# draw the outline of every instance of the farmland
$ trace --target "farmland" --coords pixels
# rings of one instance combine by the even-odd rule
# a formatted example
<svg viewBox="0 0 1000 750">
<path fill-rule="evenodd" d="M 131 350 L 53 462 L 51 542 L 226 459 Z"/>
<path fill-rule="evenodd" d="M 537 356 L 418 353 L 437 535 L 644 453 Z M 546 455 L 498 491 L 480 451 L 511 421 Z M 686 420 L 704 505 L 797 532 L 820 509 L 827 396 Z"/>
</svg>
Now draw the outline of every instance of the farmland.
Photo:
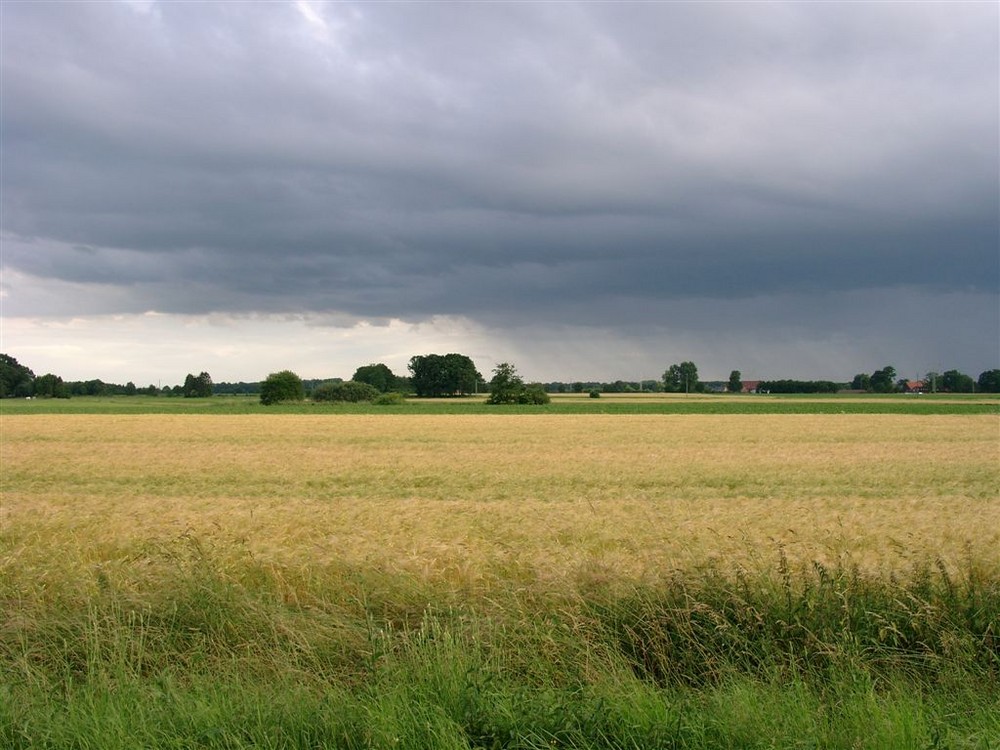
<svg viewBox="0 0 1000 750">
<path fill-rule="evenodd" d="M 1000 436 L 995 401 L 773 400 L 774 409 L 720 414 L 711 400 L 556 401 L 553 409 L 530 413 L 454 405 L 327 410 L 302 407 L 266 412 L 242 402 L 213 413 L 123 413 L 119 407 L 56 405 L 70 414 L 20 403 L 2 415 L 0 540 L 0 744 L 12 747 L 711 747 L 715 746 L 992 747 L 1000 742 L 997 681 L 1000 676 Z"/>
</svg>

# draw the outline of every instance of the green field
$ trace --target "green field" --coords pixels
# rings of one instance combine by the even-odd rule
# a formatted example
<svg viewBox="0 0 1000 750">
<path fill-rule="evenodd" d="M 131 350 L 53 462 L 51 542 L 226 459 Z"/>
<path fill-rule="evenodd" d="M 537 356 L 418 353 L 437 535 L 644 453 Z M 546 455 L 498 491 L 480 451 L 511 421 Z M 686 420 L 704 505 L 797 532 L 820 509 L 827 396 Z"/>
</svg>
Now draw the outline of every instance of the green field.
<svg viewBox="0 0 1000 750">
<path fill-rule="evenodd" d="M 256 396 L 218 396 L 206 399 L 151 396 L 75 397 L 71 399 L 0 399 L 0 414 L 254 414 L 259 413 L 318 414 L 496 414 L 499 410 L 503 413 L 539 414 L 809 414 L 1000 414 L 1000 394 L 783 395 L 627 394 L 605 394 L 594 400 L 586 394 L 553 394 L 551 403 L 543 406 L 487 405 L 484 396 L 447 399 L 410 399 L 402 405 L 373 406 L 368 404 L 290 403 L 262 406 Z"/>
<path fill-rule="evenodd" d="M 871 748 L 1000 748 L 1000 426 L 996 398 L 623 397 L 599 399 L 560 397 L 543 410 L 488 407 L 471 400 L 409 403 L 399 407 L 259 406 L 254 399 L 119 398 L 0 402 L 0 746 L 15 748 Z"/>
</svg>

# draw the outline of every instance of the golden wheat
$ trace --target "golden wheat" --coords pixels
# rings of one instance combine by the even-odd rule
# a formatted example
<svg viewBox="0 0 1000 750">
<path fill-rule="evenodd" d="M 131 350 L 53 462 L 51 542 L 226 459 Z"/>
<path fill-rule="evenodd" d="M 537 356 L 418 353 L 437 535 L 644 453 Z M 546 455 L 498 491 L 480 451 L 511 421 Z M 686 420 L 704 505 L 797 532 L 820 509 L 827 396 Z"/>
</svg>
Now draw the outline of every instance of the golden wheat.
<svg viewBox="0 0 1000 750">
<path fill-rule="evenodd" d="M 697 565 L 772 565 L 777 548 L 795 562 L 848 560 L 865 568 L 905 572 L 912 558 L 959 562 L 969 554 L 990 571 L 1000 570 L 1000 440 L 995 416 L 781 415 L 712 416 L 501 415 L 236 416 L 10 416 L 3 418 L 0 569 L 39 581 L 92 581 L 92 569 L 153 567 L 177 539 L 196 539 L 236 567 L 246 558 L 304 575 L 327 566 L 359 566 L 408 573 L 486 591 L 499 581 L 648 580 Z"/>
</svg>

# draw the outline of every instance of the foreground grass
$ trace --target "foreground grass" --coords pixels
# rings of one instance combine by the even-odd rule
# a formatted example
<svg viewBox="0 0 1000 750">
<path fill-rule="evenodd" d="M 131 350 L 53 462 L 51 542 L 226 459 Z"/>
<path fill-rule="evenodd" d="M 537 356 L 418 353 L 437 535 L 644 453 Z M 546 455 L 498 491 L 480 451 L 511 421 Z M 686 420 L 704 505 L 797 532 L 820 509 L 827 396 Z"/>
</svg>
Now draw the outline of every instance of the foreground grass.
<svg viewBox="0 0 1000 750">
<path fill-rule="evenodd" d="M 467 599 L 423 581 L 344 570 L 313 571 L 312 581 L 291 603 L 284 590 L 294 571 L 266 570 L 252 564 L 228 573 L 218 568 L 191 539 L 155 589 L 134 590 L 125 580 L 101 582 L 99 594 L 40 601 L 38 591 L 13 592 L 0 642 L 0 744 L 9 748 L 253 747 L 434 748 L 669 747 L 990 748 L 1000 741 L 1000 653 L 993 630 L 1000 619 L 1000 588 L 971 567 L 958 581 L 938 568 L 914 570 L 909 583 L 875 579 L 848 569 L 789 570 L 780 558 L 773 576 L 750 578 L 709 570 L 676 576 L 670 585 L 613 592 L 603 588 L 506 591 L 498 597 Z"/>
<path fill-rule="evenodd" d="M 655 748 L 659 747 L 990 748 L 1000 746 L 1000 513 L 997 418 L 989 415 L 415 415 L 412 419 L 370 412 L 319 420 L 310 415 L 4 415 L 0 448 L 0 748 L 318 748 Z"/>
</svg>

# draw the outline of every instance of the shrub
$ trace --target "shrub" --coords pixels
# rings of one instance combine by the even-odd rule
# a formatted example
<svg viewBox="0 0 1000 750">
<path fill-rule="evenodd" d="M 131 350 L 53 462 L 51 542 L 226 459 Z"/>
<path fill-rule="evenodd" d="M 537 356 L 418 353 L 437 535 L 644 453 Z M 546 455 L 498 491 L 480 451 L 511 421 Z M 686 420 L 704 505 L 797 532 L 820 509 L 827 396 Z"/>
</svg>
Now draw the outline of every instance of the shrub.
<svg viewBox="0 0 1000 750">
<path fill-rule="evenodd" d="M 594 389 L 589 392 L 589 397 L 592 398 L 597 399 L 595 398 L 600 398 L 601 394 L 599 390 L 595 389 Z"/>
<path fill-rule="evenodd" d="M 522 391 L 518 394 L 518 403 L 525 404 L 541 405 L 550 403 L 550 396 L 545 392 L 544 387 L 540 384 L 531 384 L 524 387 Z"/>
<path fill-rule="evenodd" d="M 380 395 L 372 402 L 376 405 L 388 406 L 391 405 L 401 405 L 406 403 L 406 400 L 402 393 L 395 392 L 388 392 Z"/>
<path fill-rule="evenodd" d="M 351 381 L 336 383 L 323 383 L 314 390 L 311 395 L 313 401 L 332 402 L 344 402 L 355 403 L 365 401 L 372 401 L 379 396 L 379 390 L 370 384 Z"/>
<path fill-rule="evenodd" d="M 260 396 L 260 404 L 269 405 L 285 401 L 302 401 L 305 396 L 303 382 L 299 376 L 288 370 L 270 374 L 261 385 Z"/>
</svg>

